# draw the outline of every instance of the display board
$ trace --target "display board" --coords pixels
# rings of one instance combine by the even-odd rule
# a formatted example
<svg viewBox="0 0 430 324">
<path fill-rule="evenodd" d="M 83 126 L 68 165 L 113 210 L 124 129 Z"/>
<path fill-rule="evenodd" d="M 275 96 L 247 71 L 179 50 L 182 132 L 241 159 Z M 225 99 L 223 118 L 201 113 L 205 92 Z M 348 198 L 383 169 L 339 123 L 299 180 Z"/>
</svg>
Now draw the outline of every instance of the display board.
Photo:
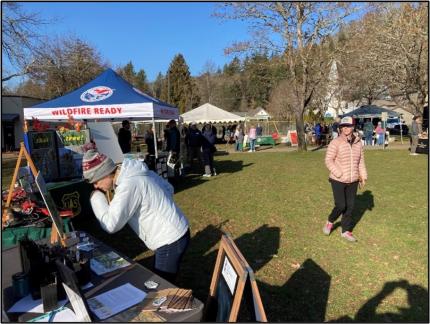
<svg viewBox="0 0 430 324">
<path fill-rule="evenodd" d="M 84 153 L 82 146 L 90 142 L 90 131 L 87 129 L 79 131 L 75 130 L 57 131 L 58 153 L 59 167 L 59 176 L 64 179 L 65 178 L 73 178 L 82 177 L 82 161 Z"/>
<path fill-rule="evenodd" d="M 37 186 L 41 196 L 47 208 L 54 225 L 60 238 L 64 238 L 63 224 L 58 210 L 51 196 L 46 187 L 46 184 L 44 180 L 40 171 L 39 171 L 35 179 L 36 186 Z"/>
<path fill-rule="evenodd" d="M 34 131 L 29 131 L 27 134 L 29 142 L 30 151 L 30 155 L 36 167 L 42 174 L 44 179 L 49 182 L 54 180 L 59 177 L 59 173 L 57 145 L 57 137 L 55 131 L 51 130 L 38 132 Z"/>
<path fill-rule="evenodd" d="M 298 144 L 298 138 L 297 131 L 293 130 L 289 130 L 291 131 L 288 131 L 287 137 L 289 140 L 292 146 L 297 146 Z"/>
<path fill-rule="evenodd" d="M 259 322 L 267 322 L 267 319 L 264 308 L 259 291 L 254 272 L 232 239 L 230 238 L 232 245 L 241 261 L 245 266 L 247 270 L 248 274 L 248 278 L 245 287 L 245 295 L 249 292 L 251 296 L 244 296 L 251 300 L 252 300 L 253 316 L 252 320 Z"/>
<path fill-rule="evenodd" d="M 57 259 L 56 265 L 61 277 L 62 283 L 75 314 L 79 322 L 91 322 L 91 318 L 89 312 L 89 308 L 87 302 L 80 289 L 78 285 L 78 281 L 75 273 L 68 267 L 58 260 Z"/>
<path fill-rule="evenodd" d="M 253 272 L 249 265 L 229 235 L 223 235 L 221 241 L 213 274 L 207 304 L 206 302 L 205 319 L 209 321 L 226 322 L 235 322 L 238 316 L 239 310 L 244 294 L 245 285 L 249 282 L 250 286 L 251 299 L 253 303 L 252 307 L 254 320 L 261 322 L 267 322 L 265 313 Z"/>
<path fill-rule="evenodd" d="M 124 158 L 121 148 L 118 142 L 118 139 L 110 122 L 88 122 L 87 125 L 90 130 L 91 137 L 94 141 L 99 152 L 104 154 L 109 157 L 113 160 L 115 164 L 122 163 Z"/>
</svg>

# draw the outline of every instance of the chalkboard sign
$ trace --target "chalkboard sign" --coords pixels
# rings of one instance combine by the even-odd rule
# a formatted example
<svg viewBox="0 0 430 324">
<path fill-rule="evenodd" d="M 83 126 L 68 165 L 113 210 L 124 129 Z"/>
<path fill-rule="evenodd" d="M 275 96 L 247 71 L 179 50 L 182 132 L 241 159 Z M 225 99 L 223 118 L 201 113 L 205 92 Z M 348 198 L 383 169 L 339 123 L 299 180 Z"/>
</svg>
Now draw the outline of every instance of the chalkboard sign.
<svg viewBox="0 0 430 324">
<path fill-rule="evenodd" d="M 221 241 L 216 261 L 209 292 L 208 300 L 206 304 L 205 316 L 208 321 L 215 320 L 219 322 L 235 322 L 237 318 L 247 276 L 247 271 L 245 266 L 240 258 L 231 244 L 231 239 L 223 234 Z"/>
<path fill-rule="evenodd" d="M 213 274 L 207 304 L 206 302 L 205 319 L 209 321 L 226 322 L 235 322 L 238 316 L 239 310 L 244 294 L 245 285 L 250 283 L 250 290 L 252 297 L 253 304 L 251 307 L 253 310 L 254 320 L 261 322 L 267 322 L 265 313 L 258 289 L 254 274 L 252 270 L 230 236 L 223 234 L 221 241 Z"/>
<path fill-rule="evenodd" d="M 31 131 L 27 133 L 27 135 L 29 140 L 30 152 L 31 157 L 36 167 L 42 174 L 45 180 L 49 182 L 54 180 L 58 178 L 59 174 L 58 159 L 56 135 L 55 131 L 45 131 L 39 132 Z"/>
</svg>

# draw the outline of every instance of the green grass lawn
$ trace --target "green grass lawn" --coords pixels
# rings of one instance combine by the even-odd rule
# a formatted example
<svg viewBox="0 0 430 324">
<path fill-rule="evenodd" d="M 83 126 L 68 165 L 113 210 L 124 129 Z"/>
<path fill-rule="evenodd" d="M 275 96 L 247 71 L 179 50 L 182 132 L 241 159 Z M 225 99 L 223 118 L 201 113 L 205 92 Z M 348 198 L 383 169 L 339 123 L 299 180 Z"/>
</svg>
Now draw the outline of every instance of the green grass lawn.
<svg viewBox="0 0 430 324">
<path fill-rule="evenodd" d="M 357 244 L 346 242 L 340 236 L 340 226 L 328 238 L 322 234 L 322 227 L 333 206 L 333 199 L 324 162 L 325 151 L 277 153 L 268 152 L 221 155 L 216 156 L 215 166 L 219 175 L 206 181 L 195 175 L 190 175 L 176 184 L 175 200 L 190 220 L 192 239 L 183 262 L 178 284 L 183 287 L 192 288 L 197 298 L 206 301 L 221 231 L 229 232 L 255 272 L 264 306 L 270 321 L 292 321 L 296 322 L 329 321 L 391 322 L 428 321 L 428 156 L 410 156 L 406 150 L 374 150 L 365 152 L 369 179 L 365 189 L 358 193 L 354 215 L 357 222 L 354 232 L 358 240 Z M 94 224 L 93 233 L 124 253 L 145 265 L 151 265 L 151 255 L 128 228 L 113 235 L 105 234 Z"/>
</svg>

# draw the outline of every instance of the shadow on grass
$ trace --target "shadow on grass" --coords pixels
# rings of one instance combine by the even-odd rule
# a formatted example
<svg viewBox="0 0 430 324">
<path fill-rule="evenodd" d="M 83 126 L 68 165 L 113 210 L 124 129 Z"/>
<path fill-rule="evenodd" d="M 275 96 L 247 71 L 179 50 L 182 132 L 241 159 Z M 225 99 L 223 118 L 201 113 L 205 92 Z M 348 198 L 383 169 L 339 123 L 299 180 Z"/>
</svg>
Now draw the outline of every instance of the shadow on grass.
<svg viewBox="0 0 430 324">
<path fill-rule="evenodd" d="M 367 190 L 362 193 L 356 196 L 353 213 L 352 214 L 352 226 L 351 230 L 353 230 L 358 223 L 359 223 L 366 212 L 367 210 L 371 211 L 374 207 L 374 197 L 371 191 Z M 336 222 L 333 227 L 332 231 L 334 231 L 339 227 L 341 226 L 341 222 Z"/>
<path fill-rule="evenodd" d="M 323 322 L 325 318 L 329 291 L 331 279 L 330 275 L 315 262 L 311 259 L 307 259 L 301 266 L 288 280 L 283 286 L 276 286 L 270 285 L 264 282 L 258 281 L 258 285 L 267 317 L 270 322 Z"/>
<path fill-rule="evenodd" d="M 358 224 L 368 209 L 370 212 L 374 207 L 374 197 L 371 191 L 367 190 L 361 194 L 356 196 L 352 218 L 352 229 Z"/>
<path fill-rule="evenodd" d="M 320 150 L 324 148 L 326 148 L 329 146 L 325 144 L 324 145 L 320 145 L 316 147 L 309 151 L 314 152 Z"/>
<path fill-rule="evenodd" d="M 348 316 L 343 316 L 333 321 L 334 322 L 423 322 L 428 323 L 429 321 L 428 307 L 429 299 L 429 295 L 428 290 L 421 286 L 412 284 L 405 280 L 387 282 L 379 293 L 367 301 L 357 312 L 354 319 Z M 405 308 L 397 307 L 399 312 L 394 313 L 390 312 L 382 313 L 377 313 L 376 310 L 386 297 L 393 293 L 397 289 L 403 289 L 407 294 L 409 307 Z"/>
<path fill-rule="evenodd" d="M 216 179 L 216 177 L 212 178 L 209 180 L 202 177 L 203 171 L 203 166 L 198 166 L 198 162 L 195 162 L 195 164 L 188 175 L 181 178 L 169 179 L 169 182 L 173 185 L 175 189 L 175 193 L 177 193 L 192 187 L 194 187 L 202 183 Z M 214 167 L 218 174 L 223 174 L 239 172 L 244 168 L 252 165 L 253 163 L 244 164 L 242 160 L 224 160 L 222 161 L 214 161 Z"/>
<path fill-rule="evenodd" d="M 223 233 L 222 227 L 227 221 L 217 225 L 209 225 L 205 228 L 194 235 L 191 240 L 183 261 L 177 282 L 179 287 L 192 288 L 194 296 L 202 301 L 206 301 L 209 293 L 209 288 L 213 272 L 218 251 L 218 244 Z M 280 229 L 277 227 L 272 227 L 264 225 L 250 233 L 247 233 L 234 240 L 244 256 L 250 255 L 254 255 L 256 259 L 247 259 L 248 263 L 255 269 L 260 269 L 271 260 L 277 252 L 280 242 Z"/>
</svg>

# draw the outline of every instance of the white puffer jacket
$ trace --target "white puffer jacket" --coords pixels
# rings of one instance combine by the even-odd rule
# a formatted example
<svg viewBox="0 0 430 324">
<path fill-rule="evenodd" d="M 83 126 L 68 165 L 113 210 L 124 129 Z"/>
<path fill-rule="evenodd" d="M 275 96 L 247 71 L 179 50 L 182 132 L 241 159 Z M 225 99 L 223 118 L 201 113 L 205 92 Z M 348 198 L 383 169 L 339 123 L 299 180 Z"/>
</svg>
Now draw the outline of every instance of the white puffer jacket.
<svg viewBox="0 0 430 324">
<path fill-rule="evenodd" d="M 183 236 L 188 229 L 188 221 L 173 199 L 173 187 L 154 172 L 149 170 L 145 164 L 136 160 L 124 160 L 120 173 L 116 182 L 117 185 L 114 197 L 109 205 L 105 195 L 100 191 L 96 190 L 92 195 L 90 200 L 94 213 L 104 230 L 110 233 L 114 233 L 123 228 L 127 222 L 149 249 L 155 250 L 164 245 L 173 243 Z"/>
</svg>

